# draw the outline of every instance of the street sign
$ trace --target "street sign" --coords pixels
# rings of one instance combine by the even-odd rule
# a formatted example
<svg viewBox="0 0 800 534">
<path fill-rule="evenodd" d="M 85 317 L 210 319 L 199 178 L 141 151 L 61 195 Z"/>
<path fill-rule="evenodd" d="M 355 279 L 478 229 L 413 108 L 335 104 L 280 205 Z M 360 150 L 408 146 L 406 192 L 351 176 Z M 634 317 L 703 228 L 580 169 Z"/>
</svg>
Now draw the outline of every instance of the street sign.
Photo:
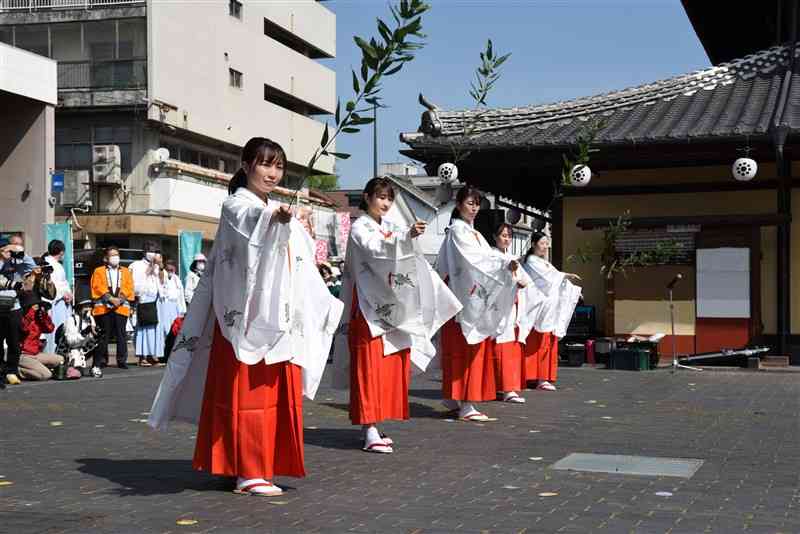
<svg viewBox="0 0 800 534">
<path fill-rule="evenodd" d="M 64 175 L 63 171 L 62 171 L 52 173 L 51 189 L 52 193 L 62 193 L 64 190 Z"/>
</svg>

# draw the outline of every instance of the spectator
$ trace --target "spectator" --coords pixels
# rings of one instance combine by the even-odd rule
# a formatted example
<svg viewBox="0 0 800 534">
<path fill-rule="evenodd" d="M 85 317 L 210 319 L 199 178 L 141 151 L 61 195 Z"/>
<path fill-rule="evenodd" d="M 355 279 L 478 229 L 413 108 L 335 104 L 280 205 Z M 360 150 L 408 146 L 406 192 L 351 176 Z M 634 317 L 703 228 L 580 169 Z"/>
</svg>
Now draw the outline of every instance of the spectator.
<svg viewBox="0 0 800 534">
<path fill-rule="evenodd" d="M 100 327 L 100 337 L 97 348 L 94 350 L 92 374 L 96 376 L 101 376 L 102 370 L 107 364 L 109 339 L 111 332 L 115 332 L 116 342 L 116 352 L 117 368 L 127 369 L 127 361 L 128 353 L 127 348 L 126 325 L 131 312 L 130 302 L 134 300 L 133 277 L 127 268 L 120 266 L 120 259 L 119 250 L 113 246 L 105 249 L 105 265 L 94 269 L 91 280 L 91 288 L 92 300 L 94 304 L 92 313 Z"/>
<path fill-rule="evenodd" d="M 55 331 L 65 322 L 67 318 L 72 312 L 73 297 L 70 288 L 62 262 L 65 254 L 65 246 L 63 242 L 59 240 L 52 240 L 48 245 L 48 252 L 42 257 L 53 269 L 50 277 L 55 286 L 56 294 L 51 304 L 50 314 L 54 327 L 54 332 L 46 335 L 46 344 L 44 352 L 49 353 L 56 353 L 56 348 Z"/>
<path fill-rule="evenodd" d="M 54 325 L 48 313 L 50 305 L 33 291 L 26 291 L 20 297 L 22 312 L 22 327 L 24 338 L 21 344 L 21 354 L 19 366 L 19 374 L 22 379 L 29 380 L 48 380 L 53 376 L 50 369 L 64 363 L 64 358 L 53 353 L 42 352 L 42 343 L 41 339 L 42 334 L 49 334 L 55 331 Z"/>
<path fill-rule="evenodd" d="M 142 259 L 132 263 L 130 267 L 133 277 L 134 289 L 137 305 L 135 339 L 135 347 L 140 366 L 147 367 L 157 363 L 157 359 L 163 355 L 164 349 L 164 333 L 159 324 L 158 311 L 158 301 L 160 297 L 160 271 L 157 262 L 158 247 L 154 241 L 147 241 L 144 245 L 144 254 Z"/>
<path fill-rule="evenodd" d="M 194 255 L 192 264 L 190 266 L 190 271 L 186 277 L 185 298 L 187 306 L 192 300 L 194 293 L 205 270 L 207 261 L 205 256 L 201 253 Z"/>
<path fill-rule="evenodd" d="M 172 260 L 168 260 L 165 265 L 164 276 L 161 286 L 161 294 L 159 310 L 159 322 L 164 333 L 165 341 L 169 334 L 175 320 L 186 313 L 186 306 L 183 286 L 177 274 L 177 270 L 176 263 Z M 168 357 L 165 345 L 165 351 L 162 355 L 164 360 Z"/>
<path fill-rule="evenodd" d="M 3 355 L 5 360 L 5 381 L 12 385 L 19 384 L 20 339 L 22 318 L 22 313 L 18 295 L 26 278 L 30 276 L 36 266 L 32 258 L 24 253 L 23 239 L 21 234 L 13 234 L 9 240 L 9 244 L 0 249 L 0 349 L 6 342 L 7 352 Z"/>
<path fill-rule="evenodd" d="M 296 213 L 296 217 L 312 238 L 312 239 L 316 239 L 315 231 L 313 221 L 313 209 L 307 206 L 302 206 L 297 209 Z"/>
<path fill-rule="evenodd" d="M 330 292 L 334 296 L 338 298 L 341 290 L 341 282 L 333 274 L 331 266 L 327 262 L 323 262 L 318 265 L 318 269 Z"/>
</svg>

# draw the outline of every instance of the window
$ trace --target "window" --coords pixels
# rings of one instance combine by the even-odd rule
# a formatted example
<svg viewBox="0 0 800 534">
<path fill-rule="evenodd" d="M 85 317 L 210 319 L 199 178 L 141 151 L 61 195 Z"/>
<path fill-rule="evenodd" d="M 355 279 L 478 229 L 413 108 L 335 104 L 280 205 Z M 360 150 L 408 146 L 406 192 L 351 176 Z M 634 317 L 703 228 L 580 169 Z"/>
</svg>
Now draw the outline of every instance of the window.
<svg viewBox="0 0 800 534">
<path fill-rule="evenodd" d="M 51 26 L 52 58 L 60 61 L 80 61 L 84 59 L 82 48 L 81 29 L 81 23 L 68 23 L 64 24 L 56 24 Z"/>
<path fill-rule="evenodd" d="M 40 55 L 49 57 L 49 29 L 47 25 L 26 25 L 26 26 L 16 26 L 15 36 L 16 46 L 29 51 Z"/>
<path fill-rule="evenodd" d="M 231 87 L 242 88 L 243 80 L 242 81 L 243 76 L 242 73 L 233 69 L 229 69 L 229 83 Z"/>
<path fill-rule="evenodd" d="M 145 58 L 147 54 L 146 23 L 145 19 L 129 19 L 118 21 L 118 59 L 124 59 Z"/>
<path fill-rule="evenodd" d="M 229 0 L 229 15 L 238 19 L 242 19 L 242 7 L 243 9 L 242 2 L 236 0 Z"/>
<path fill-rule="evenodd" d="M 13 46 L 13 27 L 0 27 L 0 42 Z"/>
</svg>

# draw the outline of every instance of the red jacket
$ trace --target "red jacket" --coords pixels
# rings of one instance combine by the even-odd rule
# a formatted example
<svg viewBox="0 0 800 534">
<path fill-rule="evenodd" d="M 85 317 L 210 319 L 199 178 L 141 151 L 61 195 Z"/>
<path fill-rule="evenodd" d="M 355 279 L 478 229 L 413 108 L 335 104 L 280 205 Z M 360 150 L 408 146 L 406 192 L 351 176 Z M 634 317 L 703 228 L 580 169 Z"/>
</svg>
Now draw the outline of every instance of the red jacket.
<svg viewBox="0 0 800 534">
<path fill-rule="evenodd" d="M 22 322 L 22 327 L 25 337 L 21 345 L 21 351 L 27 354 L 36 355 L 41 352 L 42 344 L 40 340 L 40 335 L 50 333 L 54 331 L 54 326 L 48 313 L 40 308 L 41 313 L 32 306 L 31 306 L 23 317 Z"/>
</svg>

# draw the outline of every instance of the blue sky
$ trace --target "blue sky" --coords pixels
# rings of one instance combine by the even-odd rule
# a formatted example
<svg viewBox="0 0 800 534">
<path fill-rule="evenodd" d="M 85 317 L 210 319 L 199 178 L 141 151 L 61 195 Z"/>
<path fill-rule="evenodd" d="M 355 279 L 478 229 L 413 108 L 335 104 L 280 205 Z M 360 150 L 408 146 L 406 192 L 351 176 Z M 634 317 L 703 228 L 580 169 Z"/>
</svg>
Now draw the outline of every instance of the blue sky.
<svg viewBox="0 0 800 534">
<path fill-rule="evenodd" d="M 422 18 L 427 44 L 401 72 L 386 79 L 382 95 L 388 109 L 379 110 L 378 121 L 379 162 L 408 161 L 397 152 L 405 146 L 397 139 L 400 131 L 416 131 L 423 109 L 416 100 L 420 92 L 437 105 L 445 109 L 472 107 L 468 87 L 487 39 L 491 37 L 496 51 L 513 53 L 502 69 L 502 77 L 487 100 L 490 106 L 517 106 L 549 102 L 596 94 L 658 80 L 709 66 L 709 60 L 694 33 L 679 0 L 428 0 L 433 8 Z M 337 94 L 342 101 L 352 97 L 350 68 L 360 66 L 360 51 L 353 41 L 353 36 L 369 37 L 376 34 L 376 17 L 391 21 L 387 3 L 381 0 L 330 0 L 324 3 L 337 14 L 337 58 L 324 62 L 337 72 Z M 369 126 L 359 134 L 343 134 L 337 142 L 337 150 L 353 154 L 349 160 L 338 160 L 337 165 L 341 188 L 360 188 L 373 173 L 372 130 Z"/>
</svg>

